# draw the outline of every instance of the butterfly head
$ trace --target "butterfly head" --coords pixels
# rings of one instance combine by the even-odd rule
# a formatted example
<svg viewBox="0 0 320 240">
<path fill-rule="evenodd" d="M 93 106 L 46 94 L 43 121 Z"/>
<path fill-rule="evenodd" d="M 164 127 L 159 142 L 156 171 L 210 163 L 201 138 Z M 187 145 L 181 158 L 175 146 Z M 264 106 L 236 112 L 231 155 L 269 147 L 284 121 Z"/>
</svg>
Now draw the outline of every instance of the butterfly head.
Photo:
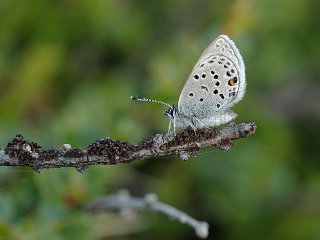
<svg viewBox="0 0 320 240">
<path fill-rule="evenodd" d="M 171 105 L 166 111 L 165 109 L 165 114 L 171 121 L 175 120 L 173 119 L 176 118 L 178 114 L 177 113 L 177 109 L 176 105 Z"/>
</svg>

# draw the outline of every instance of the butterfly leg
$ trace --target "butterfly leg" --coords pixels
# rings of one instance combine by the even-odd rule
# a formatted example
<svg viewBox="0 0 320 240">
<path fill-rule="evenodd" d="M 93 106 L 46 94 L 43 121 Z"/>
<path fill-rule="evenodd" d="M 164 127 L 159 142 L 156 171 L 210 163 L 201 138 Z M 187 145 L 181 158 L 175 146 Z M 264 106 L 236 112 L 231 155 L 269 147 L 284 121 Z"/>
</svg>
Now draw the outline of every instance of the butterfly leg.
<svg viewBox="0 0 320 240">
<path fill-rule="evenodd" d="M 168 134 L 170 132 L 171 128 L 171 124 L 172 120 L 170 120 L 169 123 Z"/>
<path fill-rule="evenodd" d="M 192 117 L 195 118 L 193 119 L 199 122 L 202 126 L 203 127 L 208 127 L 206 125 L 197 118 L 196 117 Z"/>
<path fill-rule="evenodd" d="M 173 129 L 175 134 L 176 123 L 175 121 L 175 117 L 174 119 L 169 121 L 169 125 L 168 132 L 169 133 L 171 129 L 171 124 L 173 120 Z"/>
</svg>

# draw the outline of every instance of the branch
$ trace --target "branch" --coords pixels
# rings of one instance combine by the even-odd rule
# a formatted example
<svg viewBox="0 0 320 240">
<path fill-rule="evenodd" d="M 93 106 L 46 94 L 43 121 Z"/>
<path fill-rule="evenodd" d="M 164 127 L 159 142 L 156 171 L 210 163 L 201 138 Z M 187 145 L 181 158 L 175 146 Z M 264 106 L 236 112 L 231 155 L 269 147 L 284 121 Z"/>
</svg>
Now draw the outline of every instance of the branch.
<svg viewBox="0 0 320 240">
<path fill-rule="evenodd" d="M 100 139 L 89 145 L 83 149 L 79 148 L 72 148 L 70 144 L 63 144 L 62 148 L 42 150 L 39 144 L 25 139 L 22 135 L 17 135 L 2 151 L 0 148 L 0 166 L 30 166 L 35 172 L 40 172 L 44 169 L 66 167 L 75 167 L 79 172 L 83 172 L 89 165 L 109 165 L 121 163 L 132 163 L 134 160 L 176 154 L 183 160 L 187 160 L 192 156 L 196 156 L 197 151 L 201 148 L 211 146 L 215 146 L 226 151 L 232 146 L 232 141 L 238 139 L 247 137 L 255 133 L 257 128 L 254 122 L 236 124 L 232 123 L 221 129 L 204 128 L 194 131 L 190 127 L 181 132 L 176 134 L 172 132 L 165 134 L 157 134 L 145 140 L 140 141 L 138 144 L 130 144 L 127 142 L 105 138 Z"/>
<path fill-rule="evenodd" d="M 121 190 L 116 194 L 110 195 L 92 203 L 87 207 L 91 212 L 96 213 L 115 210 L 119 211 L 125 216 L 130 216 L 134 210 L 149 210 L 159 212 L 171 218 L 179 221 L 184 224 L 191 226 L 195 230 L 196 234 L 199 238 L 207 238 L 209 231 L 209 226 L 207 222 L 199 221 L 195 219 L 183 212 L 171 206 L 164 203 L 159 202 L 156 194 L 152 193 L 147 193 L 144 198 L 134 197 L 130 196 L 130 193 L 126 190 Z"/>
</svg>

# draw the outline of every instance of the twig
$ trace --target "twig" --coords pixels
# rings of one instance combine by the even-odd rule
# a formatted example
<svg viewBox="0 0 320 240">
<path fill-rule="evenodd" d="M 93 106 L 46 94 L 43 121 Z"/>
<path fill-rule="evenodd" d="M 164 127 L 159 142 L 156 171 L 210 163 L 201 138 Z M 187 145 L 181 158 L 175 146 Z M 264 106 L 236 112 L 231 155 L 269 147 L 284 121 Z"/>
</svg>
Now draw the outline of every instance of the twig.
<svg viewBox="0 0 320 240">
<path fill-rule="evenodd" d="M 94 213 L 98 213 L 102 212 L 115 210 L 119 211 L 124 214 L 129 213 L 133 210 L 150 210 L 154 211 L 159 212 L 173 219 L 175 219 L 194 228 L 196 235 L 200 238 L 207 238 L 209 233 L 209 224 L 203 221 L 199 221 L 195 219 L 183 212 L 167 204 L 158 201 L 157 195 L 153 193 L 149 193 L 144 196 L 146 197 L 132 197 L 127 190 L 120 190 L 115 195 L 110 195 L 92 203 L 87 208 Z"/>
<path fill-rule="evenodd" d="M 257 128 L 254 122 L 236 124 L 232 123 L 221 129 L 213 129 L 207 128 L 193 131 L 190 127 L 181 132 L 176 134 L 172 132 L 165 134 L 157 134 L 134 145 L 127 142 L 106 138 L 100 139 L 89 145 L 83 149 L 79 148 L 72 148 L 70 144 L 65 144 L 60 148 L 55 149 L 39 150 L 40 146 L 38 143 L 32 142 L 24 139 L 22 135 L 17 135 L 2 151 L 0 148 L 0 166 L 30 166 L 34 171 L 39 172 L 44 169 L 50 168 L 71 167 L 75 167 L 78 171 L 82 172 L 90 165 L 95 165 L 99 164 L 106 165 L 110 165 L 120 163 L 130 163 L 135 160 L 168 155 L 173 154 L 177 154 L 181 159 L 186 160 L 192 156 L 195 156 L 199 149 L 210 146 L 215 146 L 223 150 L 228 150 L 232 145 L 232 141 L 238 139 L 247 137 L 255 133 Z"/>
</svg>

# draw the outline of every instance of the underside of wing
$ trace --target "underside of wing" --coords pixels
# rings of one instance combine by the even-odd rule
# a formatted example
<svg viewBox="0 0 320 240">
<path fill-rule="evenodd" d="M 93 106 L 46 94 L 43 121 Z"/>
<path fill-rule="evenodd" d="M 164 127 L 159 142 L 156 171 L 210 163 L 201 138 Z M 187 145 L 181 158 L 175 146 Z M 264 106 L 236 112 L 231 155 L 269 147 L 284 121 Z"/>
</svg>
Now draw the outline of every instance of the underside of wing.
<svg viewBox="0 0 320 240">
<path fill-rule="evenodd" d="M 215 114 L 231 106 L 232 102 L 235 98 L 239 89 L 239 73 L 231 60 L 224 56 L 220 55 L 214 55 L 202 62 L 198 67 L 193 70 L 186 83 L 181 93 L 178 104 L 178 108 L 185 116 L 194 116 L 198 118 L 206 118 Z"/>
<path fill-rule="evenodd" d="M 242 58 L 234 43 L 225 35 L 221 35 L 212 42 L 203 53 L 194 67 L 181 93 L 178 104 L 178 109 L 187 116 L 195 116 L 199 118 L 205 118 L 214 114 L 216 114 L 224 109 L 229 108 L 233 105 L 241 100 L 244 94 L 246 84 L 244 66 Z"/>
<path fill-rule="evenodd" d="M 233 41 L 226 35 L 220 35 L 220 36 L 213 40 L 213 41 L 205 50 L 200 57 L 196 65 L 201 62 L 208 57 L 213 54 L 211 53 L 223 55 L 229 58 L 237 65 L 241 68 L 244 68 L 244 63 L 241 55 L 238 49 Z"/>
</svg>

